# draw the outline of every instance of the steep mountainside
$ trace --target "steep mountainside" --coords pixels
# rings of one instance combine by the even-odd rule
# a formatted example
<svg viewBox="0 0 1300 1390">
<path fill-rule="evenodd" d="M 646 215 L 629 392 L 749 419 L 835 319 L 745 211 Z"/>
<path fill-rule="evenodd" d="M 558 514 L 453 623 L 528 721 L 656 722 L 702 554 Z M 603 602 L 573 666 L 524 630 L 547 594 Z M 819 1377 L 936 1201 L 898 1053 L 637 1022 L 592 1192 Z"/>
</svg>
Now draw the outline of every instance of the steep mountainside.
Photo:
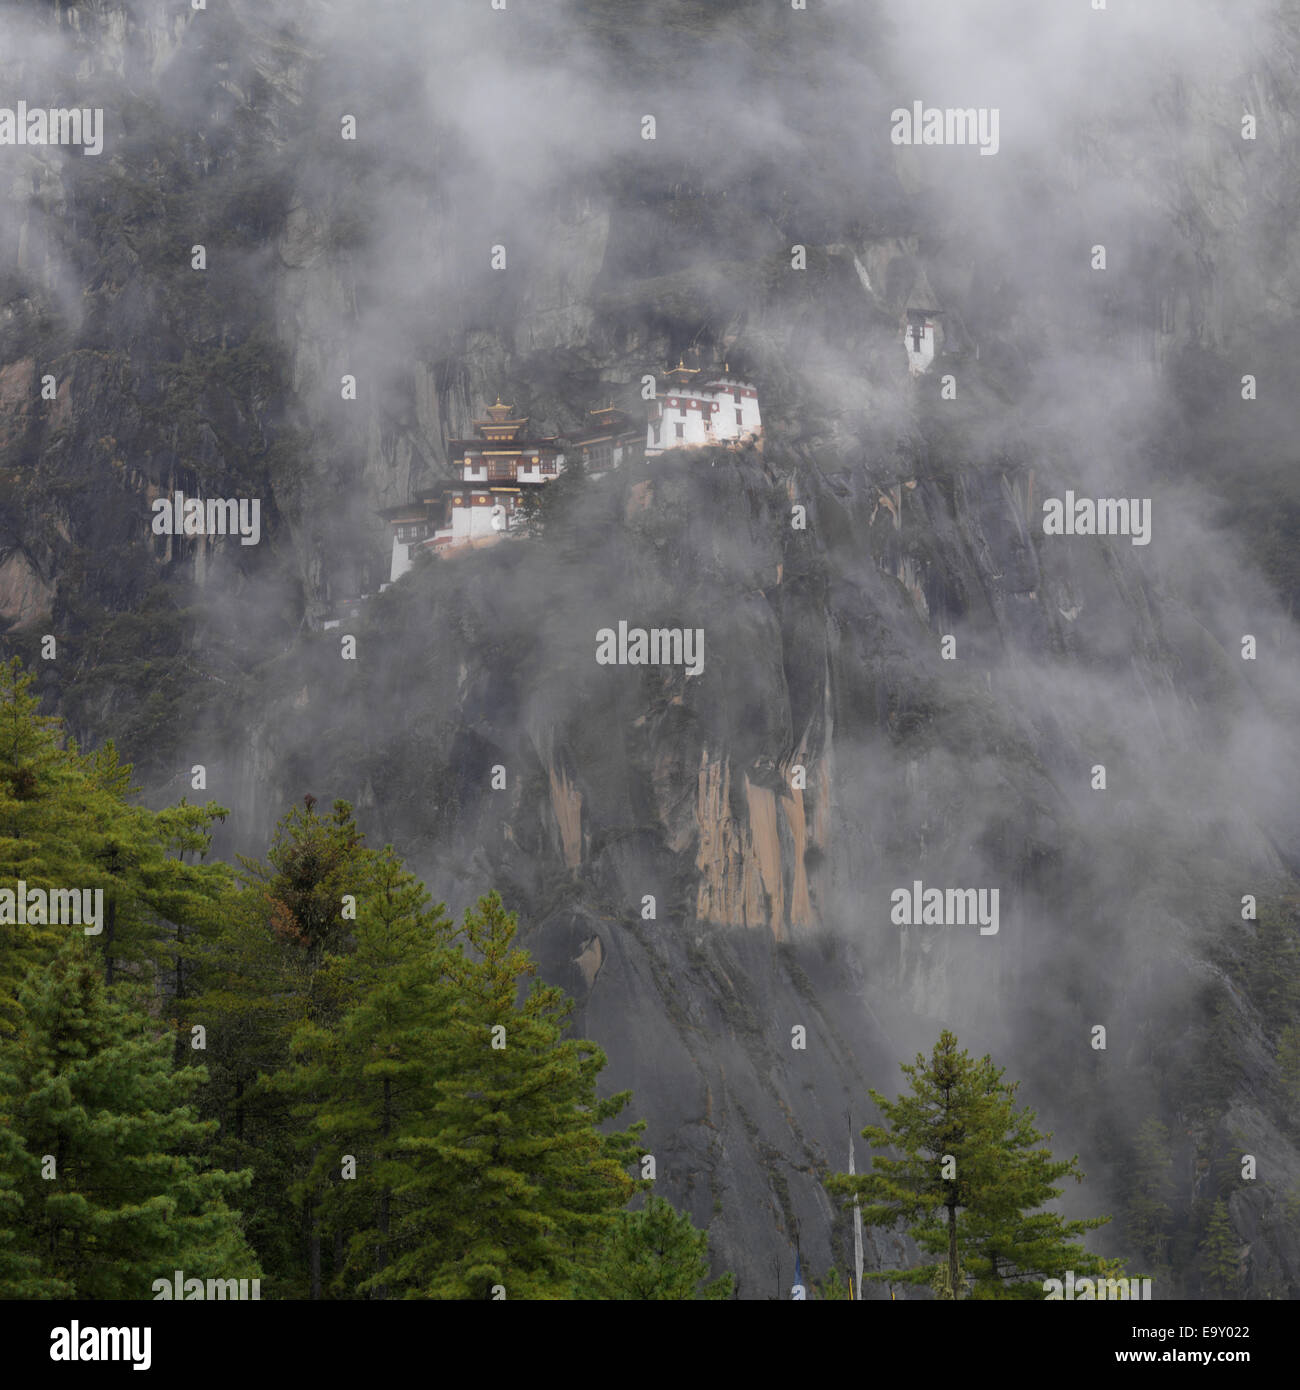
<svg viewBox="0 0 1300 1390">
<path fill-rule="evenodd" d="M 258 847 L 284 806 L 306 792 L 352 799 L 373 840 L 391 839 L 450 906 L 494 885 L 520 913 L 546 974 L 581 1000 L 580 1028 L 610 1052 L 609 1085 L 633 1088 L 666 1195 L 689 1208 L 748 1298 L 788 1285 L 796 1240 L 814 1273 L 843 1258 L 847 1225 L 820 1188 L 898 1067 L 946 1026 L 1005 1065 L 1091 1181 L 1066 1202 L 1118 1216 L 1099 1244 L 1147 1268 L 1137 1224 L 1148 1116 L 1168 1126 L 1171 1218 L 1164 1296 L 1200 1293 L 1198 1250 L 1212 1199 L 1227 1198 L 1249 1298 L 1300 1290 L 1300 1154 L 1280 1064 L 1277 992 L 1296 933 L 1294 731 L 1297 484 L 1287 412 L 1296 390 L 1294 5 L 1202 5 L 1216 59 L 1178 39 L 1177 6 L 1136 18 L 1046 20 L 1019 73 L 989 59 L 958 84 L 972 30 L 956 5 L 931 37 L 865 7 L 587 0 L 438 17 L 395 4 L 233 3 L 205 10 L 94 0 L 6 6 L 5 86 L 33 103 L 104 106 L 105 153 L 1 149 L 0 598 L 7 646 L 39 662 L 46 699 L 89 742 L 118 738 L 153 799 L 176 799 L 196 762 L 233 815 L 226 849 Z M 572 429 L 609 396 L 637 409 L 643 376 L 688 353 L 740 363 L 762 388 L 763 448 L 675 455 L 559 493 L 541 538 L 425 565 L 387 591 L 388 534 L 374 513 L 448 473 L 447 446 L 498 393 L 547 434 Z M 1000 153 L 890 147 L 889 111 L 944 94 L 1003 105 Z M 148 502 L 173 490 L 262 499 L 263 541 L 153 537 Z M 1151 500 L 1152 539 L 1043 535 L 1043 501 L 1066 493 Z M 915 883 L 999 890 L 998 932 L 891 923 L 891 894 Z M 704 670 L 597 664 L 597 631 L 620 624 L 702 630 Z M 909 376 L 899 322 L 913 306 L 940 310 L 944 351 L 928 375 Z M 373 595 L 341 630 L 320 629 L 341 598 Z"/>
</svg>

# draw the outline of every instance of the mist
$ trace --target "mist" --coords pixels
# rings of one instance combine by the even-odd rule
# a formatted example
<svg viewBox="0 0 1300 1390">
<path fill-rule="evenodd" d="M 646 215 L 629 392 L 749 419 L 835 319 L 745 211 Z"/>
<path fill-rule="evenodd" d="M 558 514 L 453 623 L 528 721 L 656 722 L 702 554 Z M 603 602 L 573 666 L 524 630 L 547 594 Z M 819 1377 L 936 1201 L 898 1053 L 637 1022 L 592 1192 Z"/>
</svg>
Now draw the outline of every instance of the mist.
<svg viewBox="0 0 1300 1390">
<path fill-rule="evenodd" d="M 531 943 L 678 1158 L 667 1189 L 703 1223 L 721 1209 L 716 1247 L 742 1272 L 742 1298 L 830 1214 L 813 1174 L 844 1164 L 844 1107 L 870 1120 L 865 1084 L 892 1093 L 898 1064 L 951 1027 L 974 1054 L 992 1053 L 1094 1181 L 1071 1210 L 1109 1210 L 1124 1198 L 1129 1145 L 1150 1113 L 1195 1130 L 1186 1112 L 1211 1015 L 1224 996 L 1254 1072 L 1244 1072 L 1180 1163 L 1244 1134 L 1265 1177 L 1231 1202 L 1238 1232 L 1258 1239 L 1256 1296 L 1295 1296 L 1296 1234 L 1276 1228 L 1300 1155 L 1284 1126 L 1273 1046 L 1231 966 L 1255 937 L 1242 895 L 1294 894 L 1299 671 L 1291 602 L 1294 577 L 1239 498 L 1253 495 L 1280 516 L 1285 549 L 1300 266 L 1288 238 L 1295 20 L 1278 0 L 1022 3 L 234 3 L 197 12 L 108 0 L 56 12 L 0 7 L 0 103 L 105 108 L 105 152 L 0 148 L 6 465 L 19 481 L 0 509 L 7 645 L 22 651 L 24 618 L 39 596 L 77 665 L 45 693 L 85 743 L 123 739 L 144 796 L 176 800 L 190 765 L 207 767 L 209 794 L 235 810 L 217 850 L 263 852 L 276 819 L 303 794 L 348 798 L 374 842 L 391 841 L 456 910 L 499 885 L 534 933 Z M 530 435 L 570 434 L 605 400 L 642 410 L 641 380 L 683 358 L 733 362 L 759 384 L 763 449 L 707 463 L 662 462 L 592 483 L 543 537 L 421 567 L 386 592 L 391 536 L 377 513 L 452 475 L 448 446 L 498 397 L 529 418 Z M 161 584 L 182 615 L 175 666 L 198 678 L 150 726 L 106 642 Z M 727 1009 L 801 1005 L 785 952 L 820 968 L 826 1070 L 800 1078 L 772 1040 L 751 1046 Z M 164 554 L 149 535 L 149 497 L 174 488 L 261 500 L 261 542 L 177 540 Z M 703 629 L 699 674 L 602 670 L 596 633 L 623 620 Z M 915 882 L 1000 890 L 998 934 L 890 923 L 890 893 Z M 891 141 L 891 112 L 914 105 L 999 112 L 997 152 Z M 1043 502 L 1065 496 L 1149 502 L 1151 538 L 1044 535 Z M 735 1086 L 727 1186 L 695 1181 L 713 1150 L 697 1116 Z M 926 374 L 911 378 L 901 343 L 909 307 L 937 311 L 945 345 Z M 353 598 L 359 661 L 321 627 Z M 178 410 L 169 384 L 186 363 L 198 406 Z M 600 973 L 590 981 L 573 964 L 600 937 Z M 661 906 L 654 931 L 636 916 L 650 894 Z M 26 399 L 51 370 L 56 402 Z M 785 1206 L 763 1164 L 793 1179 Z M 494 799 L 486 779 L 508 769 L 508 794 Z M 1132 1256 L 1119 1221 L 1101 1239 Z M 807 769 L 807 790 L 790 792 L 791 768 Z"/>
</svg>

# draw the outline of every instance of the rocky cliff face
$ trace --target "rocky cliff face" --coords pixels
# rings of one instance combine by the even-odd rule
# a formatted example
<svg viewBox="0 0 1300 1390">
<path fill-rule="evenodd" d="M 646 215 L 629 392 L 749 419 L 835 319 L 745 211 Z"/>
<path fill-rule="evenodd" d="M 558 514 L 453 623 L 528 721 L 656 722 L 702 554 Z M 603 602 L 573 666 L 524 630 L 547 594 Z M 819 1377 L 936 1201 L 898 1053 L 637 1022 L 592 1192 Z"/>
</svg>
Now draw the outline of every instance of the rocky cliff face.
<svg viewBox="0 0 1300 1390">
<path fill-rule="evenodd" d="M 829 472 L 787 459 L 771 441 L 764 453 L 681 456 L 590 484 L 544 538 L 429 564 L 370 605 L 355 671 L 341 662 L 334 633 L 315 639 L 297 658 L 294 699 L 266 715 L 285 798 L 303 777 L 347 791 L 455 904 L 495 883 L 523 910 L 545 969 L 581 1001 L 581 1028 L 609 1048 L 611 1084 L 631 1086 L 653 1129 L 662 1185 L 712 1227 L 719 1251 L 755 1296 L 768 1289 L 768 1262 L 796 1236 L 822 1269 L 841 1235 L 815 1179 L 844 1158 L 847 1110 L 861 1117 L 866 1085 L 890 1086 L 895 1058 L 922 1046 L 941 1020 L 1018 1064 L 1063 1142 L 1083 1149 L 1098 1194 L 1123 1190 L 1106 1165 L 1123 1161 L 1105 1130 L 1193 1083 L 1216 1056 L 1205 995 L 1239 912 L 1231 885 L 1285 873 L 1259 817 L 1222 800 L 1171 818 L 1170 803 L 1231 782 L 1222 722 L 1226 700 L 1268 718 L 1214 638 L 1153 613 L 1136 561 L 1077 540 L 1065 554 L 1032 537 L 1018 501 L 1033 485 L 1028 475 L 909 480 L 884 490 L 865 463 Z M 1241 1208 L 1272 1233 L 1251 1246 L 1256 1278 L 1283 1288 L 1292 1252 L 1275 1220 L 1295 1162 L 1280 1113 L 1262 1095 L 1230 1102 L 1231 1125 L 1275 1163 L 1279 1190 L 1242 1196 Z M 1000 888 L 998 932 L 893 924 L 890 894 L 915 882 Z M 597 632 L 618 624 L 702 629 L 704 671 L 596 664 Z M 1226 1120 L 1194 1115 L 1189 1092 L 1182 1101 L 1189 1156 L 1227 1142 Z M 1204 712 L 1178 674 L 1218 659 L 1226 686 Z M 945 566 L 900 557 L 914 527 L 922 539 L 950 532 Z M 931 614 L 956 636 L 958 661 L 943 662 Z M 1096 762 L 1114 777 L 1106 794 L 1090 790 Z M 1090 1047 L 1097 1023 L 1110 1034 L 1104 1057 Z M 1257 1051 L 1261 1083 L 1274 1065 Z"/>
<path fill-rule="evenodd" d="M 108 1 L 11 9 L 15 87 L 55 104 L 59 70 L 111 116 L 103 157 L 3 149 L 6 298 L 0 329 L 0 606 L 16 651 L 56 633 L 61 655 L 42 669 L 49 699 L 87 739 L 121 738 L 155 796 L 179 796 L 176 768 L 202 761 L 247 850 L 303 791 L 347 797 L 452 906 L 493 885 L 519 910 L 548 977 L 568 988 L 649 1126 L 662 1192 L 690 1209 L 749 1298 L 788 1286 L 796 1240 L 814 1272 L 843 1257 L 847 1226 L 819 1186 L 906 1059 L 946 1026 L 1005 1064 L 1092 1180 L 1078 1210 L 1118 1210 L 1131 1191 L 1137 1126 L 1157 1113 L 1176 1135 L 1177 1292 L 1194 1292 L 1197 1207 L 1234 1146 L 1258 1157 L 1260 1178 L 1225 1186 L 1251 1296 L 1295 1295 L 1300 1257 L 1286 1205 L 1300 1178 L 1270 1022 L 1248 984 L 1256 926 L 1241 921 L 1240 895 L 1257 892 L 1288 922 L 1295 803 L 1289 787 L 1293 487 L 1284 425 L 1297 266 L 1283 231 L 1295 168 L 1282 58 L 1292 18 L 1260 6 L 1214 72 L 1179 43 L 1159 84 L 1136 58 L 1109 73 L 1117 103 L 1143 92 L 1141 131 L 1108 108 L 1080 118 L 1076 91 L 1148 33 L 1111 34 L 1086 53 L 1048 132 L 1017 138 L 1010 95 L 999 159 L 887 146 L 888 108 L 911 103 L 915 36 L 894 32 L 872 66 L 844 55 L 879 19 L 846 11 L 786 19 L 767 6 L 575 3 L 545 16 L 422 18 L 400 43 L 387 5 L 365 27 L 342 6 L 234 5 L 188 14 Z M 763 389 L 764 449 L 679 455 L 575 489 L 540 538 L 425 567 L 365 606 L 354 663 L 318 621 L 339 597 L 377 591 L 388 541 L 373 513 L 446 471 L 446 446 L 499 391 L 546 433 L 571 428 L 611 393 L 634 405 L 642 376 L 690 349 L 743 361 Z M 150 536 L 148 501 L 172 489 L 263 498 L 264 544 Z M 1152 499 L 1153 542 L 1043 535 L 1042 502 L 1065 491 Z M 915 883 L 1000 890 L 998 933 L 892 923 L 891 894 Z M 704 669 L 598 665 L 595 635 L 617 624 L 702 630 Z M 944 351 L 927 377 L 909 377 L 898 322 L 914 306 L 941 310 Z M 1240 141 L 1240 100 L 1260 121 L 1255 143 Z M 1105 278 L 1089 268 L 1093 244 L 1109 243 Z M 658 138 L 640 139 L 642 111 L 658 113 Z M 1266 656 L 1241 661 L 1245 632 Z M 1242 400 L 1246 372 L 1268 389 Z"/>
</svg>

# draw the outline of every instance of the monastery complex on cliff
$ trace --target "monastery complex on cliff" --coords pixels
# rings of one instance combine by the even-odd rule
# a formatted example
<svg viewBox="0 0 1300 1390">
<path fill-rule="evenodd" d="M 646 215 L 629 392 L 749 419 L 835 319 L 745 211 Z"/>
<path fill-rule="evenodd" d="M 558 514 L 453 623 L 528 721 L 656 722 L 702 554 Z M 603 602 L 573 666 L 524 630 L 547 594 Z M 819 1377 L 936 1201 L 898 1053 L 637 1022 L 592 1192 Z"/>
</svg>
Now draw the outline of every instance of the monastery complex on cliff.
<svg viewBox="0 0 1300 1390">
<path fill-rule="evenodd" d="M 445 554 L 496 543 L 519 529 L 522 500 L 564 472 L 566 456 L 580 458 L 591 478 L 630 462 L 644 463 L 675 449 L 753 443 L 762 448 L 763 426 L 756 384 L 724 366 L 720 372 L 687 367 L 680 358 L 677 366 L 656 377 L 655 394 L 641 420 L 611 405 L 589 412 L 587 427 L 566 436 L 535 436 L 528 433 L 528 417 L 514 417 L 499 398 L 474 425 L 474 438 L 450 440 L 447 450 L 458 477 L 426 488 L 415 500 L 379 513 L 392 529 L 391 583 L 407 572 L 421 551 Z M 941 335 L 935 309 L 908 309 L 899 325 L 910 373 L 916 377 L 930 370 Z"/>
<path fill-rule="evenodd" d="M 589 412 L 587 427 L 566 437 L 530 435 L 527 417 L 512 417 L 511 408 L 498 401 L 474 425 L 474 438 L 449 441 L 448 449 L 458 479 L 434 484 L 410 503 L 380 512 L 393 531 L 390 583 L 407 572 L 423 549 L 439 554 L 495 543 L 516 529 L 523 497 L 553 480 L 564 470 L 566 455 L 580 457 L 591 478 L 630 462 L 645 462 L 673 449 L 762 442 L 762 427 L 757 388 L 725 367 L 712 375 L 679 362 L 678 366 L 660 376 L 644 422 L 611 405 Z"/>
</svg>

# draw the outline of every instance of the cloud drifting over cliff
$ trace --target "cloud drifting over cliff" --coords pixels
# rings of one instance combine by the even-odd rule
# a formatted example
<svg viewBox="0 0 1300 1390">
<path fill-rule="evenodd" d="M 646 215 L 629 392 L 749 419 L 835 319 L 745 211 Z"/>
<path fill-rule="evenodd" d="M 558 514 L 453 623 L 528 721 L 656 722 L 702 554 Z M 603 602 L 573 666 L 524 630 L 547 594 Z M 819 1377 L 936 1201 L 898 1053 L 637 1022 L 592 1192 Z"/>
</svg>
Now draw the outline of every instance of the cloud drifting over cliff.
<svg viewBox="0 0 1300 1390">
<path fill-rule="evenodd" d="M 1294 184 L 1284 66 L 1285 8 L 1262 0 L 1169 0 L 1140 6 L 929 0 L 909 5 L 583 0 L 543 5 L 276 2 L 164 17 L 155 5 L 98 6 L 82 30 L 16 6 L 1 11 L 5 82 L 37 101 L 78 72 L 110 117 L 102 172 L 55 153 L 0 156 L 0 247 L 8 274 L 36 282 L 74 344 L 178 361 L 189 344 L 176 315 L 155 351 L 150 314 L 166 299 L 136 247 L 152 226 L 178 247 L 210 241 L 215 298 L 195 321 L 207 346 L 262 331 L 282 355 L 284 388 L 252 432 L 305 437 L 298 470 L 269 476 L 282 518 L 265 571 L 210 579 L 211 634 L 257 655 L 287 643 L 285 612 L 386 578 L 386 537 L 371 513 L 447 471 L 447 447 L 500 390 L 547 432 L 573 428 L 607 394 L 636 407 L 639 378 L 693 347 L 740 355 L 764 391 L 767 477 L 681 485 L 575 503 L 589 537 L 478 569 L 477 599 L 452 578 L 412 580 L 435 613 L 395 600 L 373 641 L 407 678 L 371 671 L 361 699 L 310 658 L 290 716 L 282 670 L 259 676 L 278 699 L 244 792 L 263 814 L 300 779 L 338 778 L 430 876 L 467 886 L 507 869 L 552 913 L 576 839 L 550 836 L 548 796 L 490 812 L 468 770 L 446 817 L 406 783 L 413 747 L 441 767 L 506 739 L 582 798 L 586 828 L 578 896 L 593 919 L 643 879 L 688 905 L 747 896 L 681 887 L 728 835 L 753 850 L 752 882 L 803 878 L 818 921 L 866 961 L 865 1008 L 902 1055 L 951 1022 L 1048 1096 L 1055 1068 L 1077 1112 L 1068 1143 L 1168 1098 L 1148 1035 L 1198 1003 L 1214 933 L 1241 932 L 1232 904 L 1293 866 L 1296 655 L 1289 616 L 1260 575 L 1251 531 L 1229 525 L 1233 498 L 1286 452 L 1286 421 L 1241 397 L 1243 375 L 1285 400 L 1287 320 L 1300 280 L 1277 190 Z M 602 693 L 589 647 L 596 631 L 651 601 L 709 636 L 703 684 Z M 998 937 L 942 938 L 890 927 L 889 891 L 916 880 L 1002 890 Z M 1151 500 L 1153 541 L 1042 536 L 1042 503 L 1065 494 Z M 890 143 L 891 112 L 915 103 L 999 111 L 998 151 Z M 910 379 L 898 324 L 908 307 L 936 309 L 951 353 Z M 805 825 L 768 812 L 798 756 L 814 769 Z M 184 226 L 148 180 L 157 152 L 194 181 Z M 1093 1079 L 1087 1028 L 1109 1018 L 1125 1077 Z M 76 189 L 101 178 L 114 216 L 98 227 Z M 1189 901 L 1177 880 L 1197 864 L 1218 894 Z M 1281 1144 L 1262 1107 L 1248 1119 L 1261 1144 Z M 788 533 L 793 501 L 810 506 L 807 536 Z M 213 426 L 210 466 L 219 477 L 228 436 Z M 339 401 L 342 372 L 362 383 L 355 407 Z M 623 534 L 645 502 L 651 537 Z"/>
</svg>

